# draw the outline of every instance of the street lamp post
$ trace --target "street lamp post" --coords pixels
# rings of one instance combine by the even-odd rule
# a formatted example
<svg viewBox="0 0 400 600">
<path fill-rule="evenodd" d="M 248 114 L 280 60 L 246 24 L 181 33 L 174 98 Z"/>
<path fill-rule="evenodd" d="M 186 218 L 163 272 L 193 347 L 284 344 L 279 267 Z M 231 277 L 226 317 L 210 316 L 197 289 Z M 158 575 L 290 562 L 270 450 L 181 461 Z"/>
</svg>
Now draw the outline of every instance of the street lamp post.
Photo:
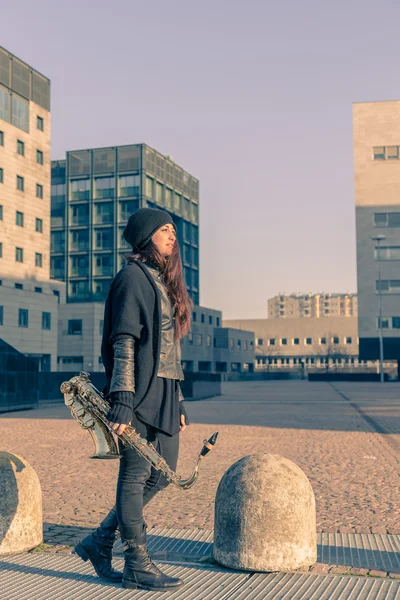
<svg viewBox="0 0 400 600">
<path fill-rule="evenodd" d="M 382 301 L 381 278 L 381 242 L 386 239 L 386 236 L 381 234 L 370 238 L 377 243 L 377 253 L 378 275 L 378 287 L 379 309 L 378 323 L 379 335 L 379 352 L 380 374 L 380 382 L 383 383 L 384 381 L 384 369 L 383 365 L 384 359 L 383 338 L 382 325 Z"/>
</svg>

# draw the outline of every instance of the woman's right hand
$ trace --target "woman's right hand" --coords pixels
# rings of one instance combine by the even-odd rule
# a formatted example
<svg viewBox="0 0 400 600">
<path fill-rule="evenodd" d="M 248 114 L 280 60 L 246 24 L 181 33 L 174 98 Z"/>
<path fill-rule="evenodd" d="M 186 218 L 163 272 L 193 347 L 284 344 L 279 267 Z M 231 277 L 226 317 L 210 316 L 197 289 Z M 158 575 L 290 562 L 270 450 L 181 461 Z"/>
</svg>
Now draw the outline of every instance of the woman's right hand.
<svg viewBox="0 0 400 600">
<path fill-rule="evenodd" d="M 127 425 L 125 424 L 114 423 L 109 421 L 108 424 L 117 435 L 121 435 L 125 430 L 127 427 Z"/>
</svg>

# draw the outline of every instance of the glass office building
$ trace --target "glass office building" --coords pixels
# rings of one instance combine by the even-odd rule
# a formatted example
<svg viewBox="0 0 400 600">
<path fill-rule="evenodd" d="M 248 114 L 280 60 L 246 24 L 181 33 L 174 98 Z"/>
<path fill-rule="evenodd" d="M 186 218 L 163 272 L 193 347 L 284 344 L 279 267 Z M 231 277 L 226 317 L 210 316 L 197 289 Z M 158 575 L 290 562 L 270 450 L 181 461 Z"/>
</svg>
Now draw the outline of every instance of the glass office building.
<svg viewBox="0 0 400 600">
<path fill-rule="evenodd" d="M 123 236 L 123 230 L 130 215 L 141 207 L 163 208 L 173 216 L 181 249 L 185 278 L 190 295 L 195 304 L 199 305 L 199 181 L 180 167 L 170 158 L 143 144 L 66 152 L 66 160 L 52 161 L 51 221 L 51 277 L 67 282 L 67 302 L 81 302 L 104 301 L 112 279 L 124 263 L 123 255 L 130 249 Z"/>
</svg>

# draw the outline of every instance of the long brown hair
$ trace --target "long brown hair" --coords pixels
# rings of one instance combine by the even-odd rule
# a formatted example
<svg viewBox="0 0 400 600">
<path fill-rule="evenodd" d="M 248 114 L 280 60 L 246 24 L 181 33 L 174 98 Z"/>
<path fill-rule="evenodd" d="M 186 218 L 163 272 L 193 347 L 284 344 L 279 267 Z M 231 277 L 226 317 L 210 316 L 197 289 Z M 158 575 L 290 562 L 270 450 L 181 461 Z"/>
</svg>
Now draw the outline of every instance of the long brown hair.
<svg viewBox="0 0 400 600">
<path fill-rule="evenodd" d="M 171 256 L 166 258 L 162 256 L 155 244 L 150 240 L 143 249 L 139 250 L 132 249 L 132 253 L 123 255 L 127 261 L 139 260 L 143 262 L 149 262 L 160 268 L 164 282 L 173 305 L 175 316 L 175 336 L 178 341 L 182 339 L 189 331 L 191 327 L 192 309 L 193 303 L 188 293 L 184 279 L 183 270 L 178 240 L 176 238 Z"/>
</svg>

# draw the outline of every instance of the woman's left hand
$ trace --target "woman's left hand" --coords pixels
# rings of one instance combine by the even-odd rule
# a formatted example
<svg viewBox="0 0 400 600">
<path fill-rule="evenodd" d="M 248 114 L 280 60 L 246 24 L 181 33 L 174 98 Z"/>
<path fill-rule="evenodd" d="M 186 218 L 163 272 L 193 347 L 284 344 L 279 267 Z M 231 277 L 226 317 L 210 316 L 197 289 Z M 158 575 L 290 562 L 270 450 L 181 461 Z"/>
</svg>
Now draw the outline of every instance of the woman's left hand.
<svg viewBox="0 0 400 600">
<path fill-rule="evenodd" d="M 185 416 L 186 415 L 182 414 L 180 416 L 180 430 L 181 432 L 185 430 L 187 426 L 185 422 Z"/>
</svg>

